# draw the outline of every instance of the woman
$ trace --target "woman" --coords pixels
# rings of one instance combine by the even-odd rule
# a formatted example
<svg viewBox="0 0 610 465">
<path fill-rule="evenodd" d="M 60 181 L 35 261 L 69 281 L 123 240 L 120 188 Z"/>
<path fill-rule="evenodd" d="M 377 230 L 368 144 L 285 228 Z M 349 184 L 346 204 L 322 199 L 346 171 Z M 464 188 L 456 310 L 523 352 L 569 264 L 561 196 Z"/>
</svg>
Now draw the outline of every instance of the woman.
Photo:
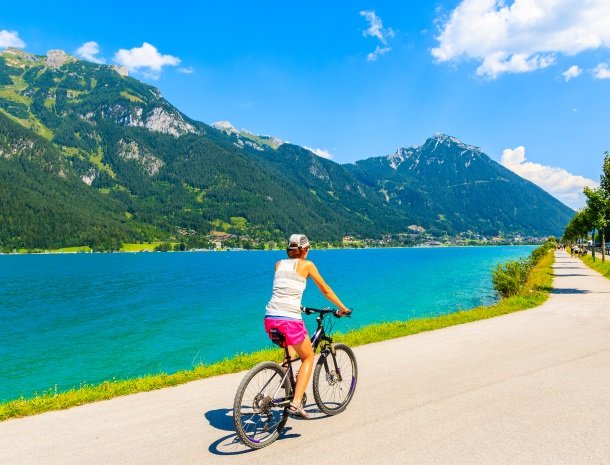
<svg viewBox="0 0 610 465">
<path fill-rule="evenodd" d="M 289 237 L 287 252 L 289 258 L 276 262 L 272 296 L 266 308 L 265 321 L 265 329 L 268 334 L 274 328 L 283 334 L 289 347 L 290 356 L 294 358 L 296 353 L 300 357 L 302 364 L 297 377 L 295 390 L 293 399 L 288 408 L 289 413 L 309 419 L 308 415 L 302 407 L 302 398 L 311 375 L 314 359 L 314 352 L 301 315 L 301 302 L 307 279 L 311 277 L 320 290 L 327 299 L 338 307 L 338 314 L 342 316 L 351 313 L 323 279 L 313 262 L 306 260 L 311 245 L 304 234 L 294 234 Z"/>
</svg>

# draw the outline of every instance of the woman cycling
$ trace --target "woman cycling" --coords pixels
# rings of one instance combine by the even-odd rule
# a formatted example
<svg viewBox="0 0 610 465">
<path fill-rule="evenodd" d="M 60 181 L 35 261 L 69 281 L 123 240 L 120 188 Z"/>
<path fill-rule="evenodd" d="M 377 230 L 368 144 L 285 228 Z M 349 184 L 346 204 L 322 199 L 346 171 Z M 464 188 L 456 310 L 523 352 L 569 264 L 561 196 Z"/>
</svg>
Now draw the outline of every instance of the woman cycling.
<svg viewBox="0 0 610 465">
<path fill-rule="evenodd" d="M 324 296 L 339 308 L 338 312 L 339 316 L 346 315 L 352 312 L 341 301 L 321 276 L 313 262 L 306 260 L 310 245 L 307 237 L 302 234 L 294 234 L 289 237 L 287 252 L 289 258 L 276 262 L 272 296 L 266 307 L 265 322 L 265 330 L 269 334 L 270 330 L 275 328 L 285 336 L 292 357 L 297 353 L 302 362 L 297 378 L 293 400 L 288 407 L 289 413 L 309 419 L 308 415 L 302 407 L 302 398 L 311 375 L 314 359 L 314 353 L 301 314 L 301 302 L 307 278 L 311 277 Z"/>
</svg>

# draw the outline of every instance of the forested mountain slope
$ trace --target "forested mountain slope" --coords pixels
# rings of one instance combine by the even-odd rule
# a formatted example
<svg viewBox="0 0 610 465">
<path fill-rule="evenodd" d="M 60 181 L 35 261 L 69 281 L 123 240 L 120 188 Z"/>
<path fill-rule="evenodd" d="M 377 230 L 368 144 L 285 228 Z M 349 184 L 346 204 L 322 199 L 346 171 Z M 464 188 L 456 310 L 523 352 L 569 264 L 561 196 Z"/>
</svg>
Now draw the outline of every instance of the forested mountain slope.
<svg viewBox="0 0 610 465">
<path fill-rule="evenodd" d="M 167 102 L 156 88 L 132 78 L 116 67 L 78 60 L 56 50 L 44 58 L 11 48 L 0 53 L 0 244 L 5 248 L 46 248 L 93 243 L 96 248 L 112 249 L 124 241 L 177 240 L 197 246 L 212 230 L 222 230 L 263 241 L 278 240 L 293 231 L 302 231 L 319 240 L 339 240 L 345 234 L 367 237 L 403 232 L 412 224 L 421 225 L 436 233 L 465 231 L 544 234 L 559 232 L 567 221 L 569 209 L 528 182 L 511 173 L 478 152 L 471 151 L 473 159 L 468 165 L 455 153 L 461 143 L 430 139 L 424 146 L 412 149 L 421 163 L 402 149 L 393 156 L 367 159 L 352 165 L 341 165 L 314 155 L 310 150 L 269 137 L 240 132 L 224 124 L 215 128 L 189 118 Z M 433 163 L 426 151 L 436 154 Z"/>
</svg>

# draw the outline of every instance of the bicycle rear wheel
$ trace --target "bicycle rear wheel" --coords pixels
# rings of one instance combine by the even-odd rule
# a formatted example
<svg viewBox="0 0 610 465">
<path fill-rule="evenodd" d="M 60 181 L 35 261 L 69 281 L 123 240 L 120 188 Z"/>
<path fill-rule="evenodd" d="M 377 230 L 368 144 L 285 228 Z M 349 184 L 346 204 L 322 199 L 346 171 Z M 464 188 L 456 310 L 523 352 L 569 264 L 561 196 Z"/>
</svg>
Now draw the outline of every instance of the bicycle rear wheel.
<svg viewBox="0 0 610 465">
<path fill-rule="evenodd" d="M 275 362 L 262 362 L 251 369 L 241 382 L 234 399 L 233 414 L 234 425 L 237 434 L 244 444 L 253 449 L 260 449 L 270 444 L 276 440 L 287 419 L 287 413 L 285 407 L 276 405 L 277 399 L 290 396 L 290 384 L 284 376 L 286 372 Z"/>
<path fill-rule="evenodd" d="M 355 391 L 357 380 L 357 365 L 354 353 L 349 347 L 343 344 L 334 344 L 334 356 L 329 349 L 325 351 L 321 354 L 314 370 L 313 379 L 313 392 L 315 401 L 320 410 L 328 415 L 335 415 L 344 411 L 351 400 Z"/>
</svg>

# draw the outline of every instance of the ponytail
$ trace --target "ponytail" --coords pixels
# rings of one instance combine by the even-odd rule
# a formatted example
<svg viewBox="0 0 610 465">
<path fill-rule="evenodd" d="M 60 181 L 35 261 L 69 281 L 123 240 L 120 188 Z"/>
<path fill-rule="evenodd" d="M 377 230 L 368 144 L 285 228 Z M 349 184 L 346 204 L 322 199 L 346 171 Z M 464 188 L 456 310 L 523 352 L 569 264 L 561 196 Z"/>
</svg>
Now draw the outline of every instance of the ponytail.
<svg viewBox="0 0 610 465">
<path fill-rule="evenodd" d="M 287 254 L 289 258 L 293 259 L 300 258 L 305 254 L 308 249 L 309 248 L 304 248 L 300 247 L 298 243 L 292 241 L 287 249 Z"/>
</svg>

